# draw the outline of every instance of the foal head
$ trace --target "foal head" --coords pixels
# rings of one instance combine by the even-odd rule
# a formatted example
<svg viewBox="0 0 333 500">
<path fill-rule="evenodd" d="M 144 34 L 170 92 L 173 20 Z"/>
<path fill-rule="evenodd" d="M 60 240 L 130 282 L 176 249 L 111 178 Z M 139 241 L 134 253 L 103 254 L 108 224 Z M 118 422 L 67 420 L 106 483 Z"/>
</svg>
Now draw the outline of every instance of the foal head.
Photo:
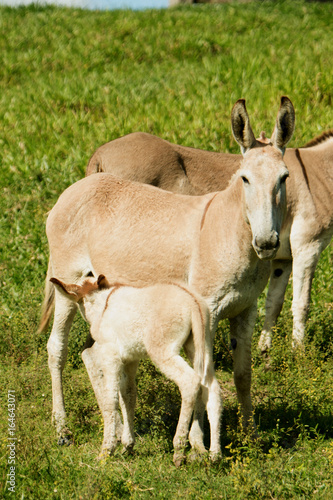
<svg viewBox="0 0 333 500">
<path fill-rule="evenodd" d="M 288 170 L 283 160 L 286 145 L 293 134 L 295 122 L 295 114 L 293 106 L 290 100 L 285 96 L 281 98 L 281 103 L 273 133 L 270 141 L 257 141 L 250 126 L 250 122 L 245 105 L 245 99 L 238 100 L 233 108 L 231 118 L 233 135 L 241 148 L 243 159 L 237 175 L 242 179 L 242 201 L 245 220 L 250 225 L 252 233 L 252 245 L 259 258 L 265 260 L 274 258 L 280 245 L 280 232 L 284 217 L 286 206 L 286 180 L 289 174 Z"/>
<path fill-rule="evenodd" d="M 97 279 L 93 277 L 86 277 L 81 284 L 67 284 L 53 277 L 49 280 L 56 286 L 58 290 L 70 300 L 78 304 L 80 310 L 85 319 L 91 324 L 96 313 L 100 313 L 104 310 L 106 301 L 106 295 L 95 293 L 99 291 L 107 290 L 111 287 L 104 275 L 99 275 Z"/>
</svg>

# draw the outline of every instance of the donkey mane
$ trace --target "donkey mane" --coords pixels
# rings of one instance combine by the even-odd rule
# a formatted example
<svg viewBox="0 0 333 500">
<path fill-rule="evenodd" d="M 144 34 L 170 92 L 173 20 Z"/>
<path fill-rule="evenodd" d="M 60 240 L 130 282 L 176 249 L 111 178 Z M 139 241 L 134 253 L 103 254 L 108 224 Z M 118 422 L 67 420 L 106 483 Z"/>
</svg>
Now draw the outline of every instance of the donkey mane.
<svg viewBox="0 0 333 500">
<path fill-rule="evenodd" d="M 324 132 L 318 136 L 312 139 L 301 148 L 307 148 L 315 146 L 327 140 L 332 137 L 333 137 L 333 129 L 331 129 L 329 130 Z"/>
</svg>

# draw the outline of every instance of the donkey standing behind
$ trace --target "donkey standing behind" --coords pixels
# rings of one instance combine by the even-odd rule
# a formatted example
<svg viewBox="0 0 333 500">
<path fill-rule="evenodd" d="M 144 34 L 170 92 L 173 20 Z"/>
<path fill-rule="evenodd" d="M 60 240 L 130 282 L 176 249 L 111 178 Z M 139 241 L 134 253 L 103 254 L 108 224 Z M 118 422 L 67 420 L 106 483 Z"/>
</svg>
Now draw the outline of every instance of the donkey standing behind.
<svg viewBox="0 0 333 500">
<path fill-rule="evenodd" d="M 210 455 L 214 460 L 221 454 L 220 441 L 220 421 L 222 406 L 220 387 L 215 377 L 212 355 L 212 340 L 209 333 L 209 312 L 203 300 L 184 287 L 176 284 L 158 284 L 145 287 L 135 288 L 117 284 L 111 286 L 102 274 L 97 279 L 86 277 L 82 284 L 65 284 L 55 278 L 50 279 L 66 297 L 78 304 L 85 318 L 91 326 L 91 334 L 95 342 L 92 347 L 84 350 L 82 356 L 95 392 L 104 421 L 104 437 L 100 457 L 113 453 L 117 444 L 116 430 L 119 392 L 121 393 L 124 425 L 122 435 L 122 443 L 127 451 L 131 451 L 134 444 L 134 410 L 136 398 L 135 376 L 140 359 L 149 356 L 154 363 L 164 374 L 178 385 L 182 400 L 180 416 L 173 442 L 174 448 L 174 463 L 178 466 L 183 462 L 190 422 L 197 397 L 203 384 L 204 394 L 211 431 Z M 193 353 L 194 369 L 179 355 L 182 346 Z"/>
<path fill-rule="evenodd" d="M 77 308 L 75 304 L 56 289 L 48 280 L 54 275 L 66 283 L 77 283 L 92 272 L 95 277 L 104 272 L 109 281 L 127 283 L 137 286 L 156 283 L 176 282 L 192 289 L 206 300 L 210 313 L 210 333 L 213 340 L 218 321 L 223 318 L 230 318 L 230 326 L 234 349 L 234 379 L 245 425 L 253 421 L 251 397 L 251 343 L 256 314 L 257 299 L 267 283 L 270 272 L 270 260 L 275 257 L 280 245 L 280 233 L 285 231 L 286 191 L 287 169 L 283 160 L 284 147 L 293 134 L 295 117 L 293 105 L 287 97 L 282 97 L 271 144 L 258 143 L 252 131 L 244 100 L 237 101 L 232 110 L 231 119 L 233 133 L 243 152 L 243 160 L 229 187 L 223 191 L 202 196 L 187 196 L 171 193 L 148 185 L 122 180 L 109 174 L 91 175 L 79 181 L 65 190 L 48 216 L 46 228 L 49 243 L 50 255 L 43 314 L 40 328 L 45 327 L 52 313 L 52 306 L 55 298 L 54 323 L 48 344 L 49 364 L 52 378 L 53 400 L 53 416 L 61 437 L 65 428 L 65 412 L 62 385 L 62 371 L 66 360 L 68 335 Z M 203 449 L 202 420 L 205 406 L 197 401 L 189 439 L 192 447 Z"/>
<path fill-rule="evenodd" d="M 266 303 L 266 316 L 262 334 L 259 341 L 259 347 L 264 352 L 272 346 L 272 329 L 282 308 L 285 292 L 291 271 L 293 271 L 293 346 L 303 346 L 306 321 L 310 304 L 311 286 L 317 264 L 321 253 L 330 242 L 333 232 L 333 130 L 311 141 L 301 149 L 287 149 L 284 157 L 290 176 L 287 189 L 287 223 L 283 232 L 280 236 L 281 246 L 272 264 L 270 280 Z M 91 158 L 86 171 L 86 175 L 98 172 L 110 173 L 125 179 L 151 184 L 166 190 L 184 194 L 199 195 L 222 190 L 228 186 L 231 178 L 240 166 L 241 155 L 209 152 L 173 144 L 147 133 L 133 133 L 105 144 L 97 149 Z M 259 141 L 266 141 L 262 134 Z"/>
</svg>

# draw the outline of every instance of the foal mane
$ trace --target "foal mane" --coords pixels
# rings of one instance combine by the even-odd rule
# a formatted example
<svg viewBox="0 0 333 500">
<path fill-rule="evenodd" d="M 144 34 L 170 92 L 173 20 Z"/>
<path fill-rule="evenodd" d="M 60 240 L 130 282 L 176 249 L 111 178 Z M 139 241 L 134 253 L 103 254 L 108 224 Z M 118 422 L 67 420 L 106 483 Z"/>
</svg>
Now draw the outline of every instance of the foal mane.
<svg viewBox="0 0 333 500">
<path fill-rule="evenodd" d="M 325 131 L 321 134 L 313 139 L 312 139 L 301 148 L 307 148 L 315 146 L 327 140 L 332 137 L 333 137 L 333 129 L 329 129 L 331 130 Z"/>
</svg>

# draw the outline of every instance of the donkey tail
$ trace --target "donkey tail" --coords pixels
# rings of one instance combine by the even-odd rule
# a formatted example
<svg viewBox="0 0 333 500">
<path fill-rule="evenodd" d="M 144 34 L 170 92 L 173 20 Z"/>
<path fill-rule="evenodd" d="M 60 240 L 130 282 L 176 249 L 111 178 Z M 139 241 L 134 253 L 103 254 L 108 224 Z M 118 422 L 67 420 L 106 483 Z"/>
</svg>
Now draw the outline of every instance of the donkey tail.
<svg viewBox="0 0 333 500">
<path fill-rule="evenodd" d="M 205 373 L 206 367 L 207 355 L 207 336 L 209 336 L 209 320 L 208 309 L 206 305 L 203 300 L 193 296 L 195 306 L 192 311 L 192 332 L 194 345 L 195 349 L 194 360 L 194 369 L 202 379 Z"/>
<path fill-rule="evenodd" d="M 52 270 L 51 261 L 49 260 L 47 273 L 46 278 L 45 286 L 44 299 L 42 306 L 41 313 L 41 317 L 39 325 L 37 332 L 39 334 L 44 332 L 48 327 L 54 308 L 54 300 L 55 296 L 54 291 L 54 285 L 49 281 L 52 276 Z"/>
</svg>

